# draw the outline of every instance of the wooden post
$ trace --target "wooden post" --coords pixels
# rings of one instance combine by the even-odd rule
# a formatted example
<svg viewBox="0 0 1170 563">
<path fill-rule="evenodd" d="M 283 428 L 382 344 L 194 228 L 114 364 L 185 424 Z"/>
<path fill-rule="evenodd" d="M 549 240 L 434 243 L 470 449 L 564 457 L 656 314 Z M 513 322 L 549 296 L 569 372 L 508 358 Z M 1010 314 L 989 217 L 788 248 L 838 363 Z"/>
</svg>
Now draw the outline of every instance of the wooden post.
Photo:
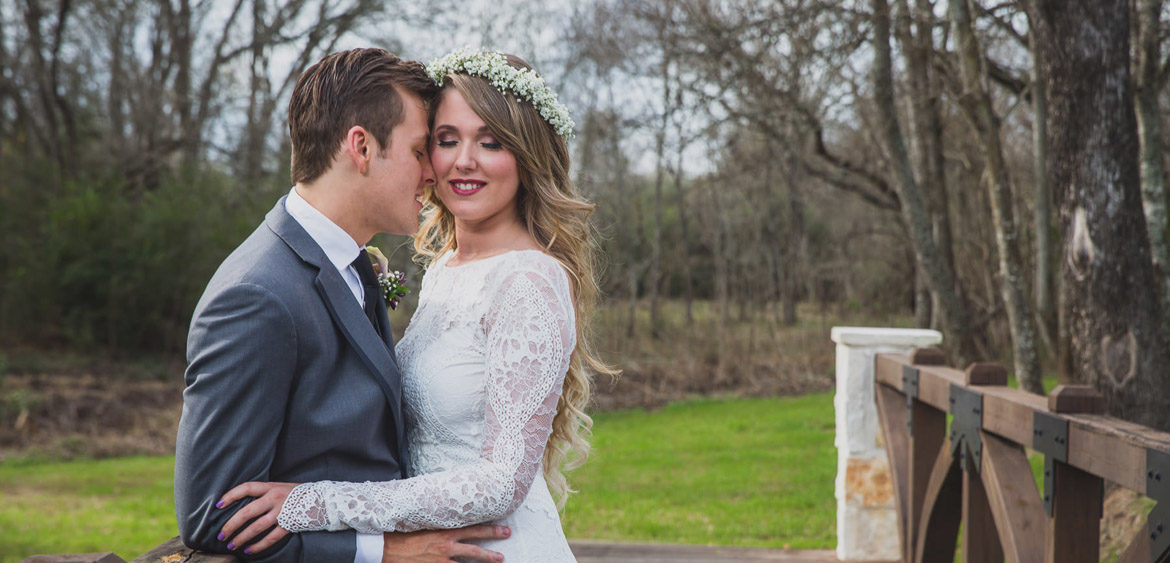
<svg viewBox="0 0 1170 563">
<path fill-rule="evenodd" d="M 1043 531 L 1048 523 L 1028 459 L 1023 446 L 987 432 L 980 432 L 984 444 L 980 476 L 988 495 L 1005 561 L 1009 563 L 1029 563 L 1042 561 L 1045 548 Z"/>
<path fill-rule="evenodd" d="M 161 544 L 149 552 L 134 559 L 131 563 L 169 563 L 175 561 L 180 561 L 184 563 L 239 563 L 240 559 L 232 555 L 203 553 L 192 549 L 183 544 L 180 538 L 176 536 L 168 541 Z"/>
<path fill-rule="evenodd" d="M 904 560 L 911 561 L 914 550 L 918 543 L 917 532 L 919 528 L 916 524 L 921 521 L 933 469 L 940 450 L 949 448 L 946 444 L 946 413 L 920 401 L 914 400 L 906 403 L 910 417 L 909 425 L 908 470 L 906 492 L 908 498 L 902 508 L 904 512 L 903 551 Z M 915 348 L 910 355 L 910 362 L 917 366 L 940 366 L 945 364 L 945 355 L 938 347 Z"/>
<path fill-rule="evenodd" d="M 949 442 L 944 441 L 944 446 L 938 452 L 924 497 L 923 513 L 916 525 L 916 542 L 913 553 L 909 554 L 909 561 L 925 563 L 940 563 L 953 561 L 962 515 L 961 508 L 963 493 L 962 474 L 957 457 L 951 455 Z"/>
<path fill-rule="evenodd" d="M 24 559 L 19 563 L 125 563 L 125 560 L 113 553 L 89 553 L 87 554 L 67 554 L 45 555 L 34 555 Z"/>
<path fill-rule="evenodd" d="M 963 493 L 962 508 L 963 512 L 962 555 L 964 563 L 998 563 L 1004 561 L 1004 554 L 995 525 L 993 513 L 980 475 L 972 471 L 963 471 Z"/>
<path fill-rule="evenodd" d="M 203 553 L 192 549 L 183 544 L 180 538 L 176 536 L 154 548 L 150 551 L 134 559 L 129 563 L 171 563 L 175 562 L 190 563 L 239 563 L 240 559 L 232 555 Z M 94 553 L 90 554 L 54 555 L 35 555 L 21 561 L 21 563 L 127 563 L 122 558 L 112 553 Z"/>
<path fill-rule="evenodd" d="M 917 523 L 921 521 L 928 492 L 928 487 L 935 463 L 940 451 L 949 452 L 949 445 L 946 440 L 946 413 L 919 402 L 913 410 L 914 415 L 913 426 L 914 433 L 911 439 L 909 468 L 910 476 L 909 522 Z M 916 527 L 911 525 L 907 540 L 905 552 L 912 553 L 918 542 Z"/>
<path fill-rule="evenodd" d="M 1053 490 L 1048 493 L 1052 499 L 1052 515 L 1047 525 L 1045 563 L 1096 563 L 1099 559 L 1099 537 L 1103 498 L 1103 479 L 1058 460 L 1051 460 L 1045 465 L 1052 473 Z M 1060 385 L 1049 394 L 1048 403 L 1050 412 L 1061 414 L 1085 413 L 1099 414 L 1104 412 L 1104 399 L 1093 387 Z"/>
</svg>

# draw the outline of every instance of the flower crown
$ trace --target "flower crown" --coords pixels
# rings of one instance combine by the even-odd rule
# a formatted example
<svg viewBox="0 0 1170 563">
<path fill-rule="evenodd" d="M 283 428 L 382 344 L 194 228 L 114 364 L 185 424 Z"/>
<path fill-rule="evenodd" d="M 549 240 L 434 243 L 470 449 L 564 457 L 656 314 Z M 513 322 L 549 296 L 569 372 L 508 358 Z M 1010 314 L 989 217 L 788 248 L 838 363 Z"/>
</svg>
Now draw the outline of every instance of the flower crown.
<svg viewBox="0 0 1170 563">
<path fill-rule="evenodd" d="M 431 62 L 427 67 L 427 73 L 438 86 L 442 86 L 446 76 L 450 74 L 464 74 L 481 77 L 489 81 L 494 87 L 503 92 L 510 91 L 514 95 L 531 103 L 558 134 L 567 139 L 571 137 L 574 125 L 567 108 L 558 101 L 556 93 L 547 86 L 542 78 L 532 69 L 523 70 L 515 68 L 508 64 L 503 54 L 489 51 L 475 51 L 465 48 L 461 48 Z"/>
</svg>

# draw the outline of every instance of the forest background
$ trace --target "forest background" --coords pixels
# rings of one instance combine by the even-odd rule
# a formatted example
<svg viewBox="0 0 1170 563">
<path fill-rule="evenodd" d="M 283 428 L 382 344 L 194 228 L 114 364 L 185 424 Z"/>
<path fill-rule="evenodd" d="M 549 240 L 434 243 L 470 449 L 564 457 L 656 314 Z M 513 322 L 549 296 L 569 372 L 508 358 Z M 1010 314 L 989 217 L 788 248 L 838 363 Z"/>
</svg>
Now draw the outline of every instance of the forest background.
<svg viewBox="0 0 1170 563">
<path fill-rule="evenodd" d="M 833 386 L 826 319 L 938 328 L 955 366 L 978 360 L 1002 360 L 1027 389 L 1039 392 L 1043 372 L 1100 387 L 1115 415 L 1170 428 L 1170 329 L 1164 313 L 1170 294 L 1166 207 L 1167 10 L 1162 1 L 714 0 L 552 2 L 435 0 L 425 6 L 391 0 L 0 0 L 0 386 L 0 446 L 29 445 L 29 416 L 52 416 L 44 373 L 85 367 L 95 389 L 116 386 L 131 372 L 175 384 L 182 369 L 186 331 L 193 307 L 216 266 L 289 188 L 285 104 L 302 69 L 332 50 L 373 44 L 425 62 L 457 46 L 478 45 L 518 53 L 542 72 L 576 117 L 573 178 L 582 193 L 596 203 L 605 297 L 595 328 L 601 349 L 626 375 L 598 396 L 604 409 L 710 393 L 787 394 Z M 381 237 L 376 241 L 413 280 L 420 279 L 405 238 Z M 804 322 L 816 327 L 816 341 L 776 346 L 784 329 Z M 394 319 L 400 330 L 414 305 L 410 299 Z"/>
</svg>

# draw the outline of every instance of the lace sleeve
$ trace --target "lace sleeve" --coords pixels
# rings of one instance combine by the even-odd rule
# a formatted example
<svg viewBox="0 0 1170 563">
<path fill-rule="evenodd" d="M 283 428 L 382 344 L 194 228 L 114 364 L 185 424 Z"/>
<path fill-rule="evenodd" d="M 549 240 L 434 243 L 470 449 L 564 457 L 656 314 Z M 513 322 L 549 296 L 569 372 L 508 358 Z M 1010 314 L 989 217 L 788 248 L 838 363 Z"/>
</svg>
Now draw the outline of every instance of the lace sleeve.
<svg viewBox="0 0 1170 563">
<path fill-rule="evenodd" d="M 357 483 L 327 481 L 304 484 L 293 489 L 284 504 L 277 520 L 282 527 L 295 532 L 352 528 L 365 533 L 458 527 L 499 519 L 515 510 L 523 501 L 540 467 L 544 449 L 552 428 L 563 381 L 575 343 L 574 317 L 566 280 L 551 279 L 542 272 L 521 270 L 509 273 L 492 299 L 484 323 L 487 339 L 486 362 L 487 372 L 484 440 L 478 462 L 449 470 L 394 481 Z"/>
</svg>

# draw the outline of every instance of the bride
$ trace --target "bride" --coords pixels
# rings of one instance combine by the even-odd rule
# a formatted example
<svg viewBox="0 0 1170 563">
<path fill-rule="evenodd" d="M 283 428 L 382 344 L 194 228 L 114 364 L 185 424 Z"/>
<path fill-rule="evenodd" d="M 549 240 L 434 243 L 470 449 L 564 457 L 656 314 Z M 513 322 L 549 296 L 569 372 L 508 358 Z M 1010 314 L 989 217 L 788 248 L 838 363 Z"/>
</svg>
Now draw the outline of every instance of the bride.
<svg viewBox="0 0 1170 563">
<path fill-rule="evenodd" d="M 480 543 L 514 561 L 574 561 L 557 515 L 570 490 L 562 471 L 582 463 L 589 449 L 585 438 L 592 421 L 582 410 L 589 399 L 589 370 L 611 373 L 590 350 L 584 338 L 586 319 L 597 294 L 588 218 L 593 206 L 576 196 L 568 177 L 569 154 L 566 142 L 573 125 L 567 110 L 527 63 L 514 56 L 491 52 L 458 50 L 430 64 L 427 71 L 442 89 L 431 115 L 431 160 L 438 183 L 428 194 L 423 223 L 415 239 L 416 250 L 428 267 L 422 283 L 418 309 L 396 351 L 402 368 L 410 478 L 384 482 L 244 483 L 226 493 L 221 507 L 248 496 L 259 499 L 237 512 L 221 531 L 241 547 L 271 525 L 270 514 L 278 510 L 278 527 L 248 549 L 252 554 L 268 548 L 288 532 L 352 529 L 366 533 L 459 527 L 492 521 L 512 528 L 511 538 Z"/>
</svg>

